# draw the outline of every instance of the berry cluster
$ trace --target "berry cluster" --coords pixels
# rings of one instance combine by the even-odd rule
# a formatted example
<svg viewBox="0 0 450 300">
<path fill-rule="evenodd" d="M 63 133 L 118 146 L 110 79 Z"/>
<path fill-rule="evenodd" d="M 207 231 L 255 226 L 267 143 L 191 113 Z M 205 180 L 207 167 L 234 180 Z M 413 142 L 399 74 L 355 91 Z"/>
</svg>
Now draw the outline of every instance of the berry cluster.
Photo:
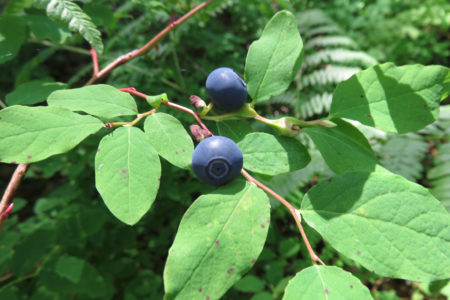
<svg viewBox="0 0 450 300">
<path fill-rule="evenodd" d="M 192 166 L 195 173 L 199 179 L 208 184 L 215 186 L 221 186 L 233 180 L 241 171 L 243 164 L 243 156 L 241 150 L 235 142 L 228 138 L 221 136 L 211 136 L 201 141 L 195 149 L 192 158 Z M 206 83 L 206 89 L 215 106 L 220 109 L 230 111 L 240 109 L 245 103 L 247 96 L 247 91 L 246 84 L 242 78 L 230 68 L 222 67 L 211 72 L 207 78 Z"/>
</svg>

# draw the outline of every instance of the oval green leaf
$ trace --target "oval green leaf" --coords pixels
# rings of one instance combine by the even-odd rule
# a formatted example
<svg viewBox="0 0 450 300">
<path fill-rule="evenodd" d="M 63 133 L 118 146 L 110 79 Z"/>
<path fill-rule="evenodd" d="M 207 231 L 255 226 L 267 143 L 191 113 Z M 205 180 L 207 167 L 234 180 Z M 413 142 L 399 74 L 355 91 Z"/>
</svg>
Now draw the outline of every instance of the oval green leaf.
<svg viewBox="0 0 450 300">
<path fill-rule="evenodd" d="M 133 225 L 139 221 L 142 217 L 150 208 L 154 201 L 158 191 L 161 173 L 161 168 L 159 158 L 156 152 L 144 132 L 137 128 L 131 127 L 121 127 L 103 138 L 99 145 L 95 160 L 95 175 L 96 187 L 111 213 L 121 221 L 129 225 Z"/>
<path fill-rule="evenodd" d="M 0 111 L 0 161 L 10 163 L 29 163 L 39 161 L 56 154 L 67 152 L 77 145 L 88 136 L 98 131 L 103 127 L 103 123 L 99 120 L 91 116 L 83 116 L 62 108 L 40 106 L 36 107 L 18 106 L 9 107 Z"/>
<path fill-rule="evenodd" d="M 334 118 L 339 117 L 357 120 L 366 125 L 390 132 L 404 133 L 418 130 L 435 121 L 439 115 L 440 100 L 444 90 L 444 81 L 449 69 L 442 66 L 409 65 L 398 67 L 391 63 L 386 63 L 369 68 L 354 75 L 347 80 L 339 84 L 334 93 L 330 112 L 330 116 Z"/>
<path fill-rule="evenodd" d="M 287 11 L 281 11 L 274 15 L 272 19 L 268 22 L 259 40 L 252 43 L 247 54 L 245 69 L 245 79 L 247 83 L 247 88 L 249 96 L 256 102 L 269 100 L 272 97 L 281 94 L 288 88 L 298 71 L 300 67 L 303 55 L 303 43 L 299 33 L 294 15 Z"/>
<path fill-rule="evenodd" d="M 67 84 L 59 82 L 49 82 L 38 80 L 20 84 L 14 91 L 6 95 L 5 101 L 9 106 L 14 105 L 31 105 L 45 101 L 49 95 L 53 92 L 57 90 L 64 89 L 67 87 Z"/>
<path fill-rule="evenodd" d="M 352 171 L 365 171 L 369 172 L 374 170 L 377 163 L 375 155 L 369 143 L 363 134 L 351 124 L 340 119 L 331 120 L 338 126 L 330 128 L 320 126 L 308 127 L 303 129 L 312 139 L 329 167 L 336 173 L 342 173 Z"/>
<path fill-rule="evenodd" d="M 49 106 L 63 107 L 75 111 L 82 111 L 92 115 L 108 119 L 120 116 L 131 115 L 137 115 L 137 107 L 135 101 L 129 93 L 122 92 L 114 87 L 108 85 L 101 84 L 97 85 L 91 85 L 80 88 L 56 91 L 51 94 L 50 95 L 47 100 Z"/>
<path fill-rule="evenodd" d="M 270 218 L 270 209 L 269 200 L 266 194 L 254 185 L 242 180 L 234 180 L 233 182 L 209 194 L 201 196 L 194 202 L 184 215 L 173 244 L 170 249 L 164 272 L 164 282 L 166 294 L 165 299 L 218 299 L 252 267 L 263 248 L 267 235 Z"/>
<path fill-rule="evenodd" d="M 154 113 L 146 118 L 144 125 L 145 132 L 153 146 L 157 150 L 158 154 L 174 165 L 180 168 L 188 168 L 191 164 L 192 156 L 194 148 L 193 142 L 189 135 L 179 120 L 169 114 L 161 113 Z"/>
<path fill-rule="evenodd" d="M 308 224 L 315 229 L 338 251 L 361 264 L 369 270 L 383 276 L 418 281 L 431 281 L 450 277 L 450 216 L 440 202 L 433 197 L 427 189 L 404 178 L 384 170 L 383 172 L 367 173 L 348 173 L 336 176 L 330 181 L 323 181 L 308 192 L 303 199 L 301 213 Z"/>
<path fill-rule="evenodd" d="M 247 135 L 238 144 L 243 153 L 244 163 L 244 168 L 257 173 L 264 174 L 272 176 L 293 171 L 304 168 L 310 161 L 310 157 L 308 152 L 304 145 L 295 139 L 282 136 L 276 136 L 265 133 L 252 133 Z"/>
<path fill-rule="evenodd" d="M 242 140 L 248 134 L 253 132 L 253 131 L 249 124 L 246 122 L 242 120 L 226 120 L 218 122 L 217 123 L 217 127 L 219 132 L 221 136 L 225 136 L 231 139 L 237 143 L 238 142 Z"/>
<path fill-rule="evenodd" d="M 312 299 L 317 300 L 338 300 L 359 299 L 357 300 L 373 299 L 367 287 L 362 284 L 358 278 L 354 277 L 351 273 L 347 272 L 340 268 L 332 266 L 321 266 L 315 265 L 305 269 L 298 273 L 294 278 L 290 280 L 286 288 L 283 300 L 308 300 Z"/>
</svg>

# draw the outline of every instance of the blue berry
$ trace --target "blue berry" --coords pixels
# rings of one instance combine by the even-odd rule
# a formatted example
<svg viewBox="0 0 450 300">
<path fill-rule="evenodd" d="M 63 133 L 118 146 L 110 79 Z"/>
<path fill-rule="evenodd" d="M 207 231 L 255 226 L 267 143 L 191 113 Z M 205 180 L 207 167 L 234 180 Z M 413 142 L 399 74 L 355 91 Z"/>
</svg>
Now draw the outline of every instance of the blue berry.
<svg viewBox="0 0 450 300">
<path fill-rule="evenodd" d="M 211 136 L 201 141 L 194 150 L 192 158 L 192 166 L 195 173 L 199 179 L 208 184 L 215 186 L 223 185 L 234 179 L 241 171 L 243 164 L 243 156 L 241 150 L 235 142 L 228 138 L 221 136 Z"/>
<path fill-rule="evenodd" d="M 235 72 L 232 69 L 225 67 L 217 68 L 209 74 L 206 81 L 206 89 L 214 104 L 214 105 L 223 110 L 231 111 L 239 109 L 244 105 L 247 95 L 247 89 L 246 84 L 242 78 Z"/>
</svg>

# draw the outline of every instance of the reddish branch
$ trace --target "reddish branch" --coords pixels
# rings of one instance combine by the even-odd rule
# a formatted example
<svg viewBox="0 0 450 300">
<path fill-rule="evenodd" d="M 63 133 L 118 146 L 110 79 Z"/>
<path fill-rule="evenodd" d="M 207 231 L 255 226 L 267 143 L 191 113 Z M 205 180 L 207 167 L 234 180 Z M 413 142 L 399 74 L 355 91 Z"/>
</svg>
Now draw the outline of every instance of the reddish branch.
<svg viewBox="0 0 450 300">
<path fill-rule="evenodd" d="M 190 11 L 180 18 L 172 22 L 145 45 L 139 49 L 134 50 L 119 57 L 100 71 L 94 73 L 92 77 L 86 84 L 87 85 L 93 84 L 105 76 L 118 66 L 123 64 L 139 56 L 143 55 L 149 51 L 157 45 L 168 33 L 188 19 L 196 13 L 215 0 L 209 0 L 202 3 Z"/>
<path fill-rule="evenodd" d="M 160 41 L 172 30 L 209 4 L 215 0 L 209 0 L 202 3 L 177 20 L 173 21 L 146 44 L 138 50 L 134 50 L 117 58 L 117 59 L 100 71 L 99 69 L 97 52 L 92 48 L 90 52 L 92 57 L 93 67 L 93 74 L 90 80 L 84 85 L 90 85 L 96 82 L 108 74 L 117 67 L 137 57 L 146 53 L 156 46 L 159 41 Z M 7 215 L 6 210 L 9 206 L 16 190 L 20 184 L 22 177 L 24 176 L 29 165 L 27 164 L 19 164 L 12 176 L 0 203 L 0 228 Z M 191 113 L 196 119 L 200 120 L 194 111 Z"/>
<path fill-rule="evenodd" d="M 14 172 L 6 189 L 0 202 L 0 230 L 3 223 L 6 218 L 11 210 L 13 206 L 12 200 L 15 193 L 20 183 L 28 168 L 29 164 L 19 164 Z"/>
</svg>

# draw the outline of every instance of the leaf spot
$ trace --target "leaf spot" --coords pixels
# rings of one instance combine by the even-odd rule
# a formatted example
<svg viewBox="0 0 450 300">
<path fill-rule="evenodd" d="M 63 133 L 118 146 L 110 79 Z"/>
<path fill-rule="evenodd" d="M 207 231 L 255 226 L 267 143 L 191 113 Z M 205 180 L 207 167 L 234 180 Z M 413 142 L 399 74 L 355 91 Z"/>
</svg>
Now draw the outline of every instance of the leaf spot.
<svg viewBox="0 0 450 300">
<path fill-rule="evenodd" d="M 126 169 L 122 169 L 121 172 L 122 174 L 126 174 L 128 171 Z"/>
<path fill-rule="evenodd" d="M 256 263 L 256 259 L 252 259 L 251 262 L 253 264 L 255 264 Z"/>
<path fill-rule="evenodd" d="M 208 296 L 207 295 L 206 300 L 210 300 L 210 297 Z"/>
<path fill-rule="evenodd" d="M 375 274 L 375 271 L 373 270 L 370 272 L 373 274 Z"/>
<path fill-rule="evenodd" d="M 159 176 L 158 181 L 159 182 L 161 182 L 161 178 Z"/>
<path fill-rule="evenodd" d="M 185 149 L 182 149 L 182 152 L 185 152 Z"/>
<path fill-rule="evenodd" d="M 368 114 L 367 116 L 368 118 L 372 118 L 371 114 Z"/>
<path fill-rule="evenodd" d="M 17 164 L 17 162 L 16 161 L 12 161 L 11 164 Z"/>
<path fill-rule="evenodd" d="M 263 224 L 261 224 L 261 228 L 263 228 L 264 230 L 265 226 L 264 224 Z"/>
<path fill-rule="evenodd" d="M 254 235 L 255 234 L 255 230 L 252 230 L 252 235 Z"/>
<path fill-rule="evenodd" d="M 353 289 L 353 285 L 350 285 L 350 288 Z"/>
<path fill-rule="evenodd" d="M 215 243 L 216 246 L 219 246 L 220 242 L 219 240 L 216 240 Z"/>
<path fill-rule="evenodd" d="M 228 269 L 227 273 L 230 274 L 231 274 L 235 271 L 233 270 L 235 269 L 232 268 Z"/>
<path fill-rule="evenodd" d="M 98 147 L 97 152 L 100 152 L 100 148 L 99 149 Z"/>
<path fill-rule="evenodd" d="M 237 252 L 238 256 L 241 252 L 239 249 Z"/>
<path fill-rule="evenodd" d="M 333 178 L 330 178 L 329 177 L 328 182 L 332 182 Z"/>
<path fill-rule="evenodd" d="M 323 290 L 326 292 L 324 293 L 328 295 L 329 294 L 329 290 L 327 289 Z"/>
<path fill-rule="evenodd" d="M 362 94 L 361 93 L 360 98 L 364 98 L 364 95 Z"/>
<path fill-rule="evenodd" d="M 31 159 L 32 157 L 33 156 L 29 155 L 28 154 L 27 159 Z"/>
<path fill-rule="evenodd" d="M 198 291 L 201 293 L 203 291 L 202 287 L 201 289 L 200 287 Z"/>
<path fill-rule="evenodd" d="M 355 253 L 359 256 L 362 254 L 360 253 L 362 252 L 358 251 Z"/>
<path fill-rule="evenodd" d="M 176 153 L 177 156 L 179 154 L 177 150 Z"/>
</svg>

